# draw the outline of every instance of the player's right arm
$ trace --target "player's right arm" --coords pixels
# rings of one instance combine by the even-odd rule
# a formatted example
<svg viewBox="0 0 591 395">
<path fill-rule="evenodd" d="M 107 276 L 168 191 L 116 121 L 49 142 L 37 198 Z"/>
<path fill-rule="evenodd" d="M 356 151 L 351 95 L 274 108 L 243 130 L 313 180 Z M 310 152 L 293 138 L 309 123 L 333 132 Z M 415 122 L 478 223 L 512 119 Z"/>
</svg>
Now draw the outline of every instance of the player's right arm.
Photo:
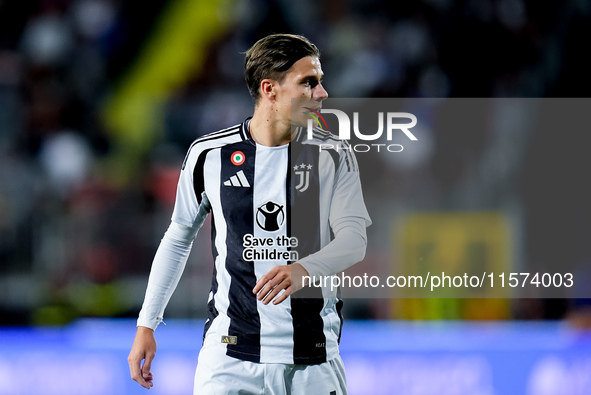
<svg viewBox="0 0 591 395">
<path fill-rule="evenodd" d="M 137 322 L 137 333 L 128 359 L 131 377 L 145 388 L 149 388 L 153 385 L 150 367 L 156 351 L 156 343 L 153 332 L 162 321 L 165 308 L 177 286 L 187 261 L 194 239 L 206 216 L 209 211 L 209 202 L 204 192 L 199 202 L 197 200 L 193 186 L 193 170 L 195 159 L 189 154 L 180 175 L 174 211 L 172 220 L 160 243 L 153 260 L 143 304 Z"/>
<path fill-rule="evenodd" d="M 162 240 L 155 255 L 149 278 L 143 305 L 139 315 L 136 335 L 128 359 L 131 377 L 142 386 L 149 389 L 153 385 L 150 367 L 156 352 L 156 343 L 154 335 L 155 328 L 162 322 L 164 310 L 177 285 L 186 264 L 197 229 L 172 222 Z"/>
<path fill-rule="evenodd" d="M 138 326 L 134 342 L 130 353 L 128 359 L 131 377 L 137 382 L 145 388 L 150 389 L 153 385 L 153 376 L 151 370 L 150 372 L 151 363 L 155 355 L 157 346 L 154 335 L 154 330 L 142 326 Z"/>
</svg>

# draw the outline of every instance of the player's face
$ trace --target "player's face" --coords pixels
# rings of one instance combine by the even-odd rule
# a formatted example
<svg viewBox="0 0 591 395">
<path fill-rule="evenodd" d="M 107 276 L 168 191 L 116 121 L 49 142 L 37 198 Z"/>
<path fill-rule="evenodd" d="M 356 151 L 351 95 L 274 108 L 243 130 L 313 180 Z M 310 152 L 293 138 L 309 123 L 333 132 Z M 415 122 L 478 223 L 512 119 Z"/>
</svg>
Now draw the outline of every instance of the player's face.
<svg viewBox="0 0 591 395">
<path fill-rule="evenodd" d="M 300 126 L 305 126 L 308 118 L 304 113 L 310 111 L 303 108 L 306 107 L 316 110 L 321 109 L 321 102 L 328 97 L 328 94 L 322 85 L 323 74 L 320 62 L 317 57 L 304 57 L 293 64 L 282 81 L 276 88 L 277 100 L 277 110 L 282 112 L 285 117 L 292 118 L 290 123 Z M 294 107 L 292 112 L 292 104 Z"/>
</svg>

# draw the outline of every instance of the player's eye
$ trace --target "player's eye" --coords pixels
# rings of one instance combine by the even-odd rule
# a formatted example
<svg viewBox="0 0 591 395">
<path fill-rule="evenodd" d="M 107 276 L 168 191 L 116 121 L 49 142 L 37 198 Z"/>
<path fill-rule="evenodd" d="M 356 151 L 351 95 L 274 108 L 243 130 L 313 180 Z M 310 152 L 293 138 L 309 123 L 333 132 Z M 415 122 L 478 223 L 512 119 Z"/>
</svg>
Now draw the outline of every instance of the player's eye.
<svg viewBox="0 0 591 395">
<path fill-rule="evenodd" d="M 308 79 L 305 84 L 308 86 L 312 88 L 316 87 L 319 83 L 319 81 L 314 79 Z"/>
</svg>

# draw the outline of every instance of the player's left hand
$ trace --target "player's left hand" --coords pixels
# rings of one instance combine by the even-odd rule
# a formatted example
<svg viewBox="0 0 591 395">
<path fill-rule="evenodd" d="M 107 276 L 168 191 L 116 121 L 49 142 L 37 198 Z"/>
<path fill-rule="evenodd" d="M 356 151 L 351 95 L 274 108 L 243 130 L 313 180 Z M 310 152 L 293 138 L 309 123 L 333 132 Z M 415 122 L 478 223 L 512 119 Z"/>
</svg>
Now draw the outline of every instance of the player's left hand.
<svg viewBox="0 0 591 395">
<path fill-rule="evenodd" d="M 269 272 L 259 278 L 252 292 L 257 295 L 257 299 L 266 305 L 272 301 L 275 306 L 285 300 L 292 294 L 302 288 L 302 277 L 310 275 L 306 269 L 298 262 L 288 265 L 282 265 L 273 267 Z"/>
</svg>

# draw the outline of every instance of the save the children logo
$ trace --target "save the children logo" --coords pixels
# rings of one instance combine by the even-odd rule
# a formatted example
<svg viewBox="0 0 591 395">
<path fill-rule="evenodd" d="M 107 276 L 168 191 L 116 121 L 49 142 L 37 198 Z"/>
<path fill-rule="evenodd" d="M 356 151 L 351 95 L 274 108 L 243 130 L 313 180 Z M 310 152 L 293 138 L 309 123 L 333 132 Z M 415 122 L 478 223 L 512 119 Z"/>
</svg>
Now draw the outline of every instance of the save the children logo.
<svg viewBox="0 0 591 395">
<path fill-rule="evenodd" d="M 244 261 L 260 261 L 285 260 L 294 262 L 299 260 L 298 252 L 294 248 L 298 246 L 298 238 L 281 234 L 273 236 L 269 235 L 260 235 L 258 236 L 248 233 L 243 236 L 243 251 L 242 256 Z M 256 222 L 261 229 L 271 232 L 279 230 L 285 221 L 285 215 L 284 206 L 272 201 L 268 201 L 257 208 L 256 215 Z"/>
<path fill-rule="evenodd" d="M 271 232 L 279 230 L 285 221 L 285 217 L 284 206 L 271 201 L 270 201 L 258 207 L 256 213 L 256 222 L 258 226 L 262 229 L 266 231 Z"/>
</svg>

